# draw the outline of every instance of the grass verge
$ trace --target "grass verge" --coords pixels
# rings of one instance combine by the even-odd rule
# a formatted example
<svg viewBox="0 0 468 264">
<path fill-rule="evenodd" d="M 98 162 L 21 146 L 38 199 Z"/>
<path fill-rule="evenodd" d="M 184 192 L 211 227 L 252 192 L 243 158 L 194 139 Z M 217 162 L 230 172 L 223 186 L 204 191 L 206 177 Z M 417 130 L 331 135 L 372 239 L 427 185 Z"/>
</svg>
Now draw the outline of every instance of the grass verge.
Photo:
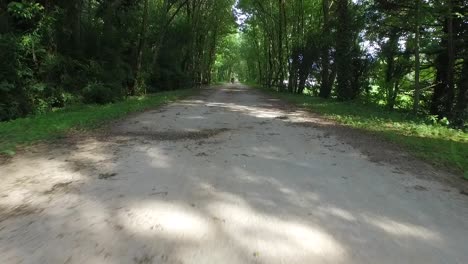
<svg viewBox="0 0 468 264">
<path fill-rule="evenodd" d="M 385 139 L 404 147 L 412 154 L 429 162 L 438 167 L 443 167 L 460 172 L 468 181 L 468 133 L 439 125 L 428 124 L 427 120 L 416 118 L 410 115 L 398 112 L 392 112 L 380 107 L 353 102 L 340 102 L 333 100 L 325 100 L 320 98 L 303 95 L 284 93 L 280 93 L 262 88 L 258 88 L 274 96 L 285 100 L 295 105 L 308 109 L 312 112 L 318 113 L 341 124 L 371 132 L 380 136 Z"/>
<path fill-rule="evenodd" d="M 195 93 L 195 89 L 186 89 L 159 93 L 151 95 L 130 98 L 116 103 L 104 105 L 81 105 L 67 108 L 45 114 L 28 117 L 0 123 L 0 154 L 14 155 L 17 148 L 22 145 L 27 145 L 38 141 L 54 139 L 62 136 L 72 129 L 91 129 L 96 128 L 110 121 L 121 118 L 131 113 L 147 110 L 185 97 Z"/>
</svg>

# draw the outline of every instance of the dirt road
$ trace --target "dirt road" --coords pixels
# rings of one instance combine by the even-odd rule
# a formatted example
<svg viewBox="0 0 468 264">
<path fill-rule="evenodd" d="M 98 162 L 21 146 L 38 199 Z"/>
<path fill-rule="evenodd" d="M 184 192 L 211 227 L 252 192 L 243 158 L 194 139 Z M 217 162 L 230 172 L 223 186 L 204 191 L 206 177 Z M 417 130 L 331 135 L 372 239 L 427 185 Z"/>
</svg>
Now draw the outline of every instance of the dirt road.
<svg viewBox="0 0 468 264">
<path fill-rule="evenodd" d="M 279 102 L 238 85 L 219 87 L 204 91 L 202 95 L 134 116 L 112 126 L 109 133 L 66 139 L 61 142 L 36 147 L 0 167 L 0 264 L 23 263 L 139 263 L 360 263 L 468 263 L 468 197 L 443 184 L 418 177 L 393 165 L 375 162 L 329 132 L 319 128 L 325 121 L 297 110 L 291 110 Z M 380 142 L 373 142 L 376 149 Z"/>
</svg>

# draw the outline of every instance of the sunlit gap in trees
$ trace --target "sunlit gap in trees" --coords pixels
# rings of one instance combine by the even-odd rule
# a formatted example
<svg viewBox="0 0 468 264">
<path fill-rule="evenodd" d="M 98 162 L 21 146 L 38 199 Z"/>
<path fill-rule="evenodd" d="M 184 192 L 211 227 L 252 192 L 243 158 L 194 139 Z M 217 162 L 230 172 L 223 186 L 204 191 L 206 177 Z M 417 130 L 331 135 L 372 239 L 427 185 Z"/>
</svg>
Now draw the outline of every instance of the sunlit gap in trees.
<svg viewBox="0 0 468 264">
<path fill-rule="evenodd" d="M 246 81 L 245 73 L 248 65 L 242 55 L 243 40 L 242 33 L 247 25 L 246 21 L 249 19 L 250 15 L 240 8 L 239 7 L 239 0 L 237 0 L 232 7 L 232 12 L 234 19 L 234 24 L 231 33 L 222 37 L 217 45 L 217 50 L 215 63 L 212 71 L 214 77 L 217 82 L 227 82 L 232 80 L 241 81 Z"/>
<path fill-rule="evenodd" d="M 236 0 L 236 2 L 234 6 L 233 7 L 233 11 L 234 15 L 236 18 L 236 22 L 240 30 L 245 27 L 246 23 L 246 21 L 250 16 L 249 14 L 245 13 L 243 9 L 238 8 L 239 0 Z"/>
</svg>

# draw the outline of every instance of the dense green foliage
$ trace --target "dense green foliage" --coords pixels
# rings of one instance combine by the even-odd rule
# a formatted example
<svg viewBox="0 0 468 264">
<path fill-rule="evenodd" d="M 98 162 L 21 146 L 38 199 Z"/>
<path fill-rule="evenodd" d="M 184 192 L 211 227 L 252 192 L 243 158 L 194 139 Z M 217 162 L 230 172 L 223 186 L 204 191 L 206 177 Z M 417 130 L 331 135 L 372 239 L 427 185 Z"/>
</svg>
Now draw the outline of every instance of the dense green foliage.
<svg viewBox="0 0 468 264">
<path fill-rule="evenodd" d="M 237 6 L 244 18 L 241 24 L 242 34 L 240 57 L 244 64 L 242 76 L 244 81 L 255 82 L 278 90 L 302 94 L 307 88 L 314 95 L 327 99 L 335 98 L 341 101 L 358 100 L 386 106 L 388 110 L 398 109 L 433 118 L 447 120 L 451 127 L 466 128 L 468 113 L 468 2 L 464 0 L 316 0 L 312 1 L 302 0 L 240 0 Z"/>
<path fill-rule="evenodd" d="M 438 119 L 426 119 L 418 118 L 403 112 L 395 111 L 391 112 L 387 109 L 383 107 L 368 105 L 352 101 L 348 102 L 340 102 L 336 100 L 327 100 L 319 97 L 315 97 L 286 93 L 274 93 L 274 96 L 279 97 L 299 106 L 309 109 L 314 112 L 323 114 L 325 116 L 340 123 L 377 134 L 383 138 L 389 140 L 405 147 L 414 154 L 439 166 L 451 168 L 461 172 L 468 173 L 468 134 L 458 130 L 449 128 L 438 122 Z"/>
<path fill-rule="evenodd" d="M 62 109 L 42 115 L 37 115 L 30 117 L 13 120 L 0 123 L 0 153 L 5 154 L 13 154 L 17 145 L 24 144 L 40 140 L 52 139 L 65 133 L 73 129 L 77 130 L 87 128 L 94 128 L 106 122 L 123 117 L 131 113 L 153 108 L 172 101 L 176 100 L 194 93 L 195 89 L 185 89 L 182 90 L 162 92 L 155 95 L 151 95 L 135 97 L 130 97 L 123 101 L 118 102 L 114 104 L 100 105 L 77 105 L 67 108 Z"/>
<path fill-rule="evenodd" d="M 232 11 L 234 0 L 71 0 L 64 1 L 52 0 L 18 0 L 16 1 L 0 1 L 0 121 L 8 120 L 33 114 L 40 114 L 81 102 L 102 104 L 119 101 L 127 96 L 194 86 L 210 82 L 217 48 L 220 40 L 235 29 L 235 20 Z"/>
</svg>

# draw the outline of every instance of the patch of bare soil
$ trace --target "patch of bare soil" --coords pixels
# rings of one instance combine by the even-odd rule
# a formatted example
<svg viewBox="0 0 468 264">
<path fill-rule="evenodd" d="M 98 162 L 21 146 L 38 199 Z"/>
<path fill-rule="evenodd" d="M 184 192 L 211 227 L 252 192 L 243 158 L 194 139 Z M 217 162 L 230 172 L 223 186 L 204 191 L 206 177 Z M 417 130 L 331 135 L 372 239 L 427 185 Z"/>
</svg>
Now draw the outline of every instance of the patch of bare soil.
<svg viewBox="0 0 468 264">
<path fill-rule="evenodd" d="M 207 139 L 228 131 L 231 129 L 225 128 L 220 128 L 218 129 L 205 129 L 197 131 L 141 131 L 127 132 L 123 135 L 127 136 L 138 137 L 143 137 L 154 140 L 165 141 L 171 141 L 192 140 L 196 140 Z"/>
</svg>

